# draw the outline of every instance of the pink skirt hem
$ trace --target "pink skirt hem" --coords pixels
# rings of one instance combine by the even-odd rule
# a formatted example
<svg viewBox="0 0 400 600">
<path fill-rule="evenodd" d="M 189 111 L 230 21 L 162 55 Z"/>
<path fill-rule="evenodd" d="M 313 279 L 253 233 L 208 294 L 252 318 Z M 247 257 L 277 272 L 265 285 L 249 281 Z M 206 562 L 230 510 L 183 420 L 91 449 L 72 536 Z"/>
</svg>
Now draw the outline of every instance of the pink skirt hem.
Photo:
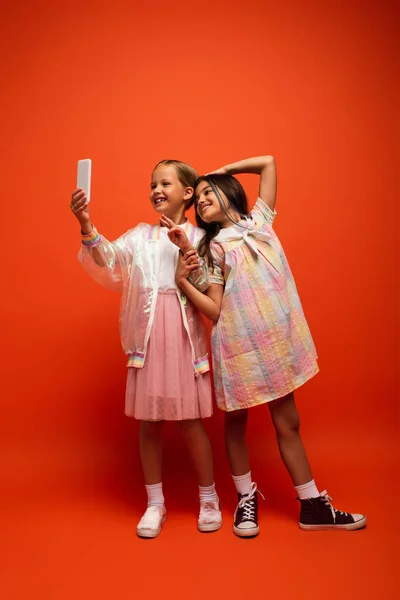
<svg viewBox="0 0 400 600">
<path fill-rule="evenodd" d="M 142 368 L 129 367 L 128 371 L 125 404 L 125 414 L 139 420 L 152 421 L 170 420 L 175 421 L 204 418 L 212 416 L 212 404 L 211 381 L 209 372 L 196 376 L 192 360 L 190 341 L 184 327 L 179 300 L 175 290 L 159 291 L 153 325 L 148 343 L 146 359 Z"/>
</svg>

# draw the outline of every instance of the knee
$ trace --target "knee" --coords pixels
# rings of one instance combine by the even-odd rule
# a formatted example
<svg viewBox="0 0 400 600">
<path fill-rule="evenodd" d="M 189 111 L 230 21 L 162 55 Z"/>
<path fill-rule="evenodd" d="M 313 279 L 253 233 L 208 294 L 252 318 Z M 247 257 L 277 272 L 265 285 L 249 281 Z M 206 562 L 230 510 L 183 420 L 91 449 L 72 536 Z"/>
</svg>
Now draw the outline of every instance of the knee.
<svg viewBox="0 0 400 600">
<path fill-rule="evenodd" d="M 241 430 L 245 431 L 247 423 L 248 413 L 248 409 L 244 409 L 235 411 L 226 412 L 225 417 L 225 431 Z"/>
<path fill-rule="evenodd" d="M 178 426 L 180 430 L 183 435 L 189 434 L 192 432 L 202 429 L 203 425 L 200 419 L 193 419 L 189 420 L 178 421 Z"/>
<path fill-rule="evenodd" d="M 140 431 L 142 435 L 153 438 L 157 438 L 161 436 L 164 422 L 162 421 L 141 421 L 140 427 Z"/>
<path fill-rule="evenodd" d="M 277 434 L 280 437 L 289 438 L 295 436 L 299 434 L 300 424 L 300 420 L 297 411 L 295 414 L 278 416 L 273 419 L 273 423 Z"/>
</svg>

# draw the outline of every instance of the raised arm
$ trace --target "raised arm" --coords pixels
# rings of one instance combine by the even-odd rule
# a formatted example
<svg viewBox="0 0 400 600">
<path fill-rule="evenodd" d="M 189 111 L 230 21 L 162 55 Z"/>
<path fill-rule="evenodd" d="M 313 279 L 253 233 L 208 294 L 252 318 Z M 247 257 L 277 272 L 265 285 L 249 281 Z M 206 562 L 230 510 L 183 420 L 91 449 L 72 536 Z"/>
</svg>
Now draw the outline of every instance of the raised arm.
<svg viewBox="0 0 400 600">
<path fill-rule="evenodd" d="M 91 223 L 87 201 L 85 194 L 83 190 L 78 189 L 73 193 L 70 208 L 80 224 L 82 241 L 78 256 L 79 260 L 85 269 L 94 280 L 108 288 L 118 291 L 122 291 L 124 281 L 128 276 L 129 266 L 133 253 L 130 231 L 114 242 L 110 242 L 100 235 Z"/>
<path fill-rule="evenodd" d="M 246 159 L 226 165 L 220 169 L 212 172 L 231 175 L 243 173 L 247 173 L 258 174 L 260 177 L 259 196 L 270 209 L 274 210 L 276 200 L 277 186 L 277 178 L 276 165 L 274 157 L 270 155 L 265 155 Z"/>
<path fill-rule="evenodd" d="M 82 189 L 78 188 L 72 194 L 70 206 L 72 212 L 79 222 L 81 230 L 81 234 L 85 245 L 85 240 L 90 240 L 94 232 L 94 228 L 91 222 L 88 203 L 85 193 Z M 98 266 L 107 266 L 98 248 L 94 244 L 92 247 L 87 246 L 90 250 L 90 255 Z M 92 237 L 95 238 L 95 233 Z"/>
</svg>

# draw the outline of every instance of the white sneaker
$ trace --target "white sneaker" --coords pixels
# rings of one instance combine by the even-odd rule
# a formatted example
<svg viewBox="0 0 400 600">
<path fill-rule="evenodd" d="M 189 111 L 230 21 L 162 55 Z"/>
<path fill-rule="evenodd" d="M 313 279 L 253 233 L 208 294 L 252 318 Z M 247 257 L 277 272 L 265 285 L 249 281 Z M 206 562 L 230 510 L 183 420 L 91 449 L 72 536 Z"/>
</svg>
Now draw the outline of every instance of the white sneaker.
<svg viewBox="0 0 400 600">
<path fill-rule="evenodd" d="M 222 516 L 220 508 L 219 500 L 215 501 L 202 501 L 200 504 L 200 512 L 198 520 L 198 530 L 201 532 L 211 532 L 216 531 L 220 529 L 222 525 Z"/>
<path fill-rule="evenodd" d="M 166 519 L 166 510 L 164 506 L 154 505 L 148 507 L 141 519 L 137 527 L 136 532 L 139 537 L 146 538 L 155 538 L 160 534 L 162 526 Z"/>
</svg>

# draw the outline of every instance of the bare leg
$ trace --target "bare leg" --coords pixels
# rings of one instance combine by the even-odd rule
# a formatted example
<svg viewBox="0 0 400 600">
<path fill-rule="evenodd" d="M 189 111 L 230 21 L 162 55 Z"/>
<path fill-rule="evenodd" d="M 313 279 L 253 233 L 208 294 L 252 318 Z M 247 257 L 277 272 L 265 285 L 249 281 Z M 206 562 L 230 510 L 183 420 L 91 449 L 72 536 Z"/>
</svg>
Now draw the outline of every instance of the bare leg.
<svg viewBox="0 0 400 600">
<path fill-rule="evenodd" d="M 306 453 L 299 432 L 299 416 L 295 405 L 294 394 L 291 393 L 286 396 L 268 403 L 269 408 L 275 429 L 280 452 L 283 461 L 290 475 L 295 486 L 305 484 L 313 479 Z"/>
<path fill-rule="evenodd" d="M 214 482 L 213 466 L 211 446 L 202 422 L 200 419 L 195 419 L 191 420 L 184 420 L 179 422 L 180 431 L 187 446 L 192 460 L 196 470 L 198 481 L 198 485 L 203 486 L 211 486 Z"/>
<path fill-rule="evenodd" d="M 247 474 L 250 470 L 250 466 L 246 441 L 246 434 L 248 410 L 244 409 L 225 413 L 225 444 L 232 475 L 237 476 Z"/>
<path fill-rule="evenodd" d="M 155 538 L 160 534 L 166 515 L 162 490 L 162 433 L 163 421 L 152 422 L 148 421 L 141 421 L 140 426 L 140 451 L 145 482 L 147 487 L 148 505 L 146 510 L 139 522 L 136 530 L 138 537 L 149 538 Z"/>
<path fill-rule="evenodd" d="M 146 486 L 162 482 L 162 433 L 163 421 L 152 422 L 146 421 L 141 421 L 140 426 L 140 451 L 143 471 Z"/>
</svg>

